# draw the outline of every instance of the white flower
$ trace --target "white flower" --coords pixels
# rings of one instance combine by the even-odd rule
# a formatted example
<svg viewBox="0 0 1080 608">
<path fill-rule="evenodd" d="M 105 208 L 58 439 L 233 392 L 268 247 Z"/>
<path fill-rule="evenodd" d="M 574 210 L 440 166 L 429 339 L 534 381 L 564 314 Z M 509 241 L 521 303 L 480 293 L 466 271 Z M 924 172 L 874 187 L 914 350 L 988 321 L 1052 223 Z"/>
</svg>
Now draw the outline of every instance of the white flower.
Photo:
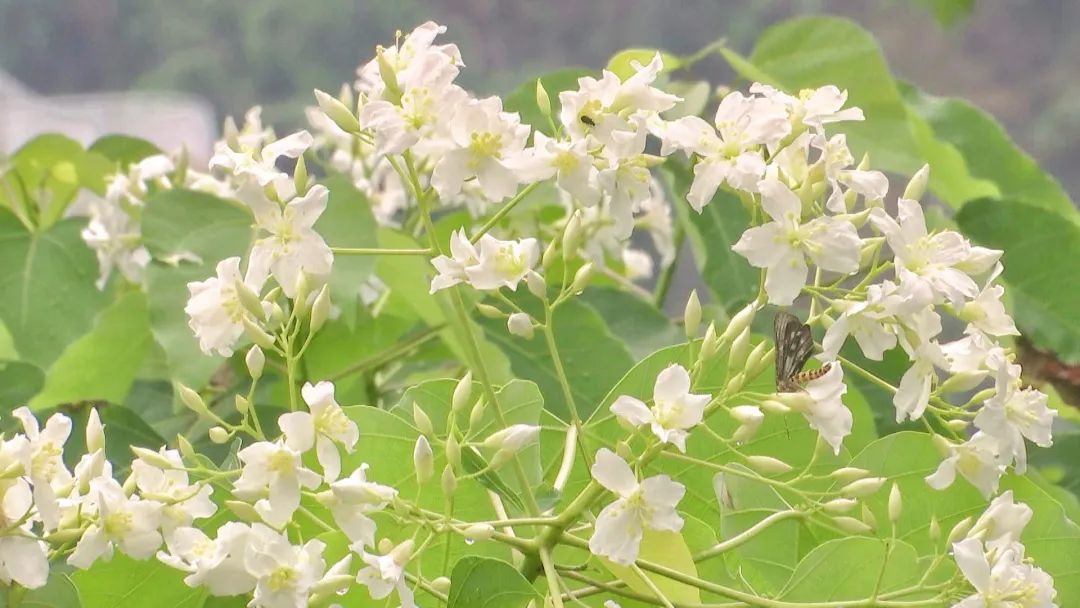
<svg viewBox="0 0 1080 608">
<path fill-rule="evenodd" d="M 71 565 L 80 569 L 88 569 L 98 558 L 111 559 L 115 548 L 134 559 L 145 559 L 153 556 L 163 541 L 159 531 L 161 515 L 161 504 L 151 500 L 142 500 L 137 497 L 128 497 L 119 483 L 110 478 L 99 478 L 91 482 L 90 506 L 96 509 L 97 519 L 89 525 L 67 561 Z"/>
<path fill-rule="evenodd" d="M 674 260 L 676 254 L 674 240 L 674 231 L 671 206 L 666 198 L 663 186 L 657 179 L 653 178 L 650 183 L 650 196 L 639 203 L 634 220 L 636 228 L 644 229 L 649 233 L 655 248 L 660 257 L 659 265 L 668 267 Z"/>
<path fill-rule="evenodd" d="M 598 178 L 602 192 L 607 195 L 607 211 L 614 223 L 614 233 L 618 239 L 629 238 L 634 226 L 633 212 L 643 203 L 653 195 L 651 166 L 657 163 L 658 158 L 645 153 L 647 134 L 644 117 L 636 115 L 629 120 L 618 117 L 610 117 L 604 123 L 613 126 L 607 133 L 607 139 L 600 153 L 606 167 L 599 171 Z"/>
<path fill-rule="evenodd" d="M 322 556 L 326 544 L 319 540 L 310 540 L 301 547 L 292 545 L 285 536 L 267 530 L 264 542 L 251 543 L 245 552 L 244 561 L 246 569 L 256 580 L 253 598 L 247 605 L 252 608 L 307 608 L 310 589 L 321 579 L 325 571 L 325 562 Z"/>
<path fill-rule="evenodd" d="M 2 496 L 0 496 L 0 525 L 13 532 L 0 537 L 0 581 L 9 586 L 13 581 L 27 588 L 37 588 L 45 585 L 49 575 L 48 545 L 33 537 L 31 530 L 32 518 L 27 516 L 33 508 L 33 496 L 30 488 L 24 478 L 6 481 L 2 486 Z M 15 527 L 19 521 L 25 521 L 22 525 Z"/>
<path fill-rule="evenodd" d="M 465 269 L 479 264 L 479 253 L 468 237 L 464 228 L 452 232 L 449 243 L 451 256 L 441 255 L 434 258 L 432 262 L 439 274 L 431 281 L 430 294 L 438 291 L 468 280 Z"/>
<path fill-rule="evenodd" d="M 416 608 L 412 591 L 407 585 L 404 575 L 404 568 L 411 556 L 413 545 L 412 540 L 406 540 L 385 555 L 376 555 L 360 550 L 361 557 L 366 566 L 357 573 L 357 581 L 361 584 L 366 586 L 372 599 L 379 600 L 385 598 L 396 589 L 398 593 L 401 608 Z"/>
<path fill-rule="evenodd" d="M 996 368 L 996 361 L 1003 360 L 1006 356 L 1002 347 L 993 342 L 984 334 L 977 330 L 973 330 L 965 337 L 942 345 L 941 349 L 947 361 L 947 369 L 953 375 L 948 381 L 960 391 L 969 390 L 975 387 L 988 376 L 991 368 Z"/>
<path fill-rule="evenodd" d="M 1005 548 L 986 552 L 981 542 L 976 539 L 968 538 L 953 545 L 953 554 L 960 570 L 975 589 L 976 593 L 954 605 L 953 608 L 1057 608 L 1054 599 L 1056 595 L 1052 578 L 1043 570 L 1024 561 L 1024 547 L 1015 543 Z"/>
<path fill-rule="evenodd" d="M 625 271 L 625 276 L 632 281 L 643 280 L 652 277 L 654 269 L 653 261 L 648 252 L 639 249 L 627 248 L 622 252 L 622 260 Z"/>
<path fill-rule="evenodd" d="M 375 133 L 375 153 L 381 156 L 399 154 L 414 146 L 419 156 L 427 156 L 436 148 L 446 148 L 445 140 L 458 107 L 469 99 L 465 90 L 451 83 L 459 70 L 445 56 L 429 55 L 427 61 L 416 65 L 422 68 L 411 75 L 398 100 L 372 99 L 361 107 L 359 117 L 361 124 Z"/>
<path fill-rule="evenodd" d="M 725 96 L 720 103 L 714 119 L 715 128 L 696 116 L 683 117 L 665 126 L 661 135 L 663 143 L 661 154 L 666 156 L 674 147 L 697 155 L 699 160 L 694 167 L 694 179 L 687 196 L 692 207 L 699 212 L 713 197 L 718 187 L 725 182 L 740 190 L 754 192 L 765 173 L 766 165 L 762 151 L 764 145 L 774 146 L 789 133 L 791 128 L 785 107 L 769 99 L 758 97 L 747 97 L 737 91 Z"/>
<path fill-rule="evenodd" d="M 909 352 L 912 359 L 912 364 L 902 376 L 893 400 L 896 411 L 896 421 L 901 422 L 905 419 L 916 420 L 922 416 L 929 402 L 932 384 L 936 376 L 935 367 L 946 367 L 946 362 L 941 348 L 936 342 L 930 341 L 918 346 L 913 353 Z"/>
<path fill-rule="evenodd" d="M 916 200 L 899 199 L 897 219 L 892 219 L 881 207 L 871 210 L 870 220 L 885 237 L 895 256 L 898 275 L 902 280 L 920 280 L 925 282 L 936 294 L 935 302 L 947 299 L 956 305 L 976 296 L 978 287 L 968 274 L 958 268 L 970 256 L 970 245 L 966 239 L 954 231 L 943 231 L 932 235 L 928 233 L 922 207 Z"/>
<path fill-rule="evenodd" d="M 90 248 L 95 250 L 100 268 L 100 276 L 95 285 L 100 289 L 104 288 L 114 268 L 118 269 L 125 279 L 133 283 L 141 283 L 145 269 L 151 260 L 148 250 L 142 245 L 140 223 L 133 214 L 124 209 L 119 201 L 94 198 L 89 205 L 90 218 L 87 226 L 81 232 L 82 238 Z"/>
<path fill-rule="evenodd" d="M 704 394 L 690 394 L 691 380 L 688 371 L 680 365 L 674 363 L 659 373 L 654 383 L 653 404 L 651 408 L 638 399 L 625 395 L 619 396 L 611 406 L 610 410 L 621 419 L 633 426 L 649 424 L 654 434 L 664 443 L 673 443 L 681 452 L 685 452 L 685 443 L 688 431 L 702 421 L 704 409 L 712 397 Z"/>
<path fill-rule="evenodd" d="M 215 153 L 208 162 L 211 169 L 220 168 L 225 170 L 235 177 L 253 181 L 262 187 L 273 186 L 281 198 L 291 198 L 295 193 L 295 186 L 288 175 L 276 168 L 277 160 L 282 157 L 298 158 L 313 144 L 313 137 L 306 131 L 302 130 L 265 145 L 260 141 L 250 148 L 240 143 L 241 150 L 232 149 L 226 140 L 215 144 Z"/>
<path fill-rule="evenodd" d="M 1021 474 L 1027 469 L 1025 438 L 1042 447 L 1052 446 L 1051 427 L 1057 412 L 1047 407 L 1048 396 L 1037 389 L 1030 388 L 1020 389 L 1020 367 L 1000 356 L 997 360 L 995 383 L 996 394 L 985 401 L 974 422 L 979 429 L 999 441 L 1005 464 L 1014 463 L 1016 472 Z"/>
<path fill-rule="evenodd" d="M 968 538 L 976 538 L 983 542 L 990 548 L 1004 547 L 1020 541 L 1022 531 L 1031 520 L 1033 513 L 1032 509 L 1024 503 L 1018 503 L 1014 501 L 1012 490 L 1008 490 L 993 499 L 988 507 L 975 523 L 967 535 Z"/>
<path fill-rule="evenodd" d="M 847 121 L 863 121 L 864 117 L 862 110 L 855 107 L 842 109 L 847 100 L 847 91 L 832 85 L 827 85 L 820 88 L 801 91 L 798 97 L 784 93 L 768 85 L 756 83 L 749 88 L 752 93 L 757 93 L 787 106 L 793 123 L 800 123 L 821 132 L 825 124 Z"/>
<path fill-rule="evenodd" d="M 573 198 L 575 202 L 585 206 L 594 206 L 600 201 L 601 193 L 598 182 L 598 173 L 592 157 L 588 152 L 587 141 L 583 139 L 561 141 L 549 137 L 540 131 L 535 131 L 533 146 L 525 150 L 514 166 L 523 182 L 536 182 L 556 177 L 556 185 Z"/>
<path fill-rule="evenodd" d="M 885 352 L 896 346 L 898 332 L 913 315 L 925 310 L 932 305 L 932 293 L 924 284 L 908 281 L 898 285 L 890 280 L 877 284 L 872 284 L 867 288 L 866 297 L 864 301 L 836 300 L 833 305 L 843 312 L 826 331 L 822 344 L 824 358 L 835 358 L 848 336 L 853 336 L 865 356 L 874 360 L 881 360 Z"/>
<path fill-rule="evenodd" d="M 131 476 L 141 496 L 162 502 L 162 530 L 167 535 L 176 528 L 190 526 L 195 519 L 209 517 L 216 512 L 216 506 L 210 497 L 212 489 L 209 483 L 191 484 L 178 451 L 162 447 L 157 453 L 160 458 L 173 464 L 172 468 L 164 469 L 141 458 L 135 459 L 131 465 Z"/>
<path fill-rule="evenodd" d="M 997 336 L 1020 335 L 1011 316 L 1007 313 L 1001 300 L 1005 291 L 1005 287 L 992 283 L 1004 269 L 998 263 L 988 278 L 985 286 L 972 300 L 963 304 L 959 312 L 959 318 L 969 322 L 971 327 L 990 335 Z"/>
<path fill-rule="evenodd" d="M 324 381 L 314 385 L 307 383 L 302 387 L 301 394 L 310 412 L 291 412 L 279 416 L 279 427 L 285 435 L 286 446 L 297 452 L 303 453 L 315 447 L 318 460 L 324 472 L 324 479 L 329 482 L 335 480 L 340 473 L 341 462 L 337 444 L 341 445 L 348 453 L 352 451 L 359 437 L 358 427 L 345 413 L 335 399 L 333 383 Z"/>
<path fill-rule="evenodd" d="M 941 463 L 936 471 L 925 478 L 927 483 L 935 489 L 942 490 L 950 486 L 958 472 L 982 493 L 986 498 L 997 491 L 999 480 L 1006 467 L 1001 463 L 999 454 L 1000 448 L 996 439 L 982 432 L 977 432 L 968 440 L 961 444 L 949 444 L 948 449 L 949 455 Z"/>
<path fill-rule="evenodd" d="M 220 261 L 216 267 L 216 276 L 205 280 L 187 283 L 190 297 L 184 309 L 189 319 L 189 325 L 199 340 L 200 348 L 204 353 L 231 356 L 236 342 L 244 332 L 243 318 L 249 315 L 238 297 L 237 284 L 242 281 L 254 294 L 261 291 L 265 277 L 249 271 L 244 279 L 240 276 L 240 257 L 231 257 Z"/>
<path fill-rule="evenodd" d="M 258 499 L 254 507 L 267 523 L 277 528 L 284 526 L 291 518 L 300 503 L 301 486 L 312 489 L 318 486 L 321 478 L 318 474 L 302 466 L 300 453 L 290 448 L 280 441 L 273 443 L 263 441 L 251 444 L 238 452 L 238 459 L 244 464 L 241 474 L 234 484 L 234 494 L 245 500 Z"/>
<path fill-rule="evenodd" d="M 367 480 L 366 473 L 369 466 L 365 463 L 353 471 L 349 477 L 330 483 L 330 492 L 319 494 L 319 500 L 330 509 L 335 521 L 353 543 L 360 543 L 364 546 L 373 546 L 375 542 L 376 523 L 368 515 L 383 509 L 398 495 L 396 489 Z"/>
<path fill-rule="evenodd" d="M 564 91 L 559 93 L 560 109 L 559 118 L 567 133 L 576 138 L 584 137 L 597 126 L 603 129 L 604 118 L 618 115 L 639 114 L 645 116 L 653 116 L 674 107 L 680 98 L 662 91 L 652 85 L 663 68 L 662 56 L 658 53 L 644 66 L 635 61 L 630 64 L 636 72 L 624 81 L 611 71 L 604 70 L 600 80 L 590 77 L 578 78 L 578 89 L 574 91 Z"/>
<path fill-rule="evenodd" d="M 759 183 L 764 211 L 774 220 L 769 223 L 747 229 L 733 247 L 734 251 L 746 258 L 752 266 L 767 269 L 765 287 L 770 303 L 783 306 L 790 305 L 806 283 L 808 270 L 806 256 L 824 270 L 849 274 L 858 270 L 861 241 L 854 226 L 845 220 L 833 217 L 819 217 L 800 225 L 802 204 L 797 195 L 776 178 L 767 178 Z"/>
<path fill-rule="evenodd" d="M 381 59 L 374 59 L 358 69 L 357 90 L 371 98 L 392 98 L 393 92 L 387 90 L 387 80 L 392 79 L 404 92 L 414 88 L 426 88 L 434 81 L 451 82 L 456 76 L 462 63 L 460 52 L 456 44 L 433 45 L 435 38 L 446 32 L 447 27 L 428 21 L 418 26 L 410 33 L 400 39 L 400 44 L 380 49 Z M 388 67 L 394 74 L 382 74 L 383 66 Z"/>
<path fill-rule="evenodd" d="M 465 267 L 465 274 L 470 285 L 479 290 L 492 290 L 507 287 L 513 290 L 535 265 L 539 257 L 539 247 L 536 239 L 528 238 L 515 241 L 505 241 L 497 239 L 489 234 L 486 234 L 479 239 L 479 256 L 476 264 Z"/>
<path fill-rule="evenodd" d="M 248 572 L 244 562 L 245 551 L 256 535 L 249 526 L 236 522 L 227 522 L 218 529 L 216 539 L 211 539 L 200 529 L 188 527 L 178 528 L 165 538 L 168 551 L 159 551 L 156 558 L 170 567 L 189 573 L 183 580 L 190 587 L 204 586 L 213 596 L 227 596 L 249 593 L 255 588 L 255 578 Z M 263 531 L 270 532 L 266 527 L 259 526 Z"/>
<path fill-rule="evenodd" d="M 72 424 L 70 418 L 62 414 L 54 414 L 47 421 L 44 429 L 40 429 L 37 420 L 27 407 L 19 407 L 12 413 L 21 423 L 26 440 L 17 442 L 14 446 L 22 463 L 24 473 L 29 479 L 33 487 L 33 500 L 46 530 L 53 530 L 58 526 L 60 513 L 57 503 L 57 490 L 71 485 L 72 477 L 63 462 L 63 453 L 64 445 L 70 435 Z"/>
<path fill-rule="evenodd" d="M 503 112 L 501 99 L 493 96 L 480 100 L 469 100 L 459 106 L 450 124 L 450 136 L 455 146 L 444 154 L 435 165 L 431 179 L 432 185 L 443 198 L 457 196 L 466 180 L 475 178 L 480 189 L 487 200 L 498 202 L 516 193 L 519 180 L 508 162 L 520 155 L 526 143 L 530 130 L 528 126 L 521 124 L 518 114 Z"/>
<path fill-rule="evenodd" d="M 597 517 L 594 533 L 589 541 L 590 551 L 595 555 L 602 556 L 622 565 L 629 565 L 637 559 L 644 528 L 677 532 L 682 529 L 683 523 L 675 508 L 685 493 L 685 487 L 664 475 L 650 477 L 639 483 L 629 465 L 609 449 L 602 448 L 597 453 L 591 472 L 595 480 L 620 498 L 606 506 Z"/>
<path fill-rule="evenodd" d="M 808 423 L 833 449 L 835 454 L 839 454 L 843 439 L 852 432 L 853 416 L 841 399 L 847 391 L 847 387 L 843 380 L 843 370 L 838 362 L 827 363 L 830 369 L 821 376 L 806 383 L 804 391 L 810 398 L 810 403 L 802 412 Z"/>
<path fill-rule="evenodd" d="M 288 297 L 294 297 L 300 273 L 324 279 L 330 274 L 333 259 L 333 254 L 323 237 L 312 228 L 326 208 L 329 193 L 326 187 L 321 185 L 312 186 L 304 195 L 292 199 L 284 207 L 266 197 L 264 190 L 252 184 L 246 184 L 239 189 L 236 196 L 253 211 L 257 227 L 269 235 L 256 240 L 250 254 L 249 273 L 258 276 L 273 275 Z"/>
</svg>

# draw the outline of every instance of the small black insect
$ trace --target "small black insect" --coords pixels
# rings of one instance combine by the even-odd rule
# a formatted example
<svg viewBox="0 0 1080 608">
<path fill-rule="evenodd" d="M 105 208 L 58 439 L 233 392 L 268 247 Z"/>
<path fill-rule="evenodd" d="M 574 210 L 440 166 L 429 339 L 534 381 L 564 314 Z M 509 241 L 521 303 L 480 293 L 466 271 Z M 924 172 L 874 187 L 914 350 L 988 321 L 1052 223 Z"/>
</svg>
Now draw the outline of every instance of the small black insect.
<svg viewBox="0 0 1080 608">
<path fill-rule="evenodd" d="M 776 351 L 776 386 L 778 392 L 799 392 L 806 383 L 822 376 L 829 371 L 831 364 L 827 364 L 820 368 L 803 372 L 802 369 L 810 358 L 814 345 L 810 327 L 791 314 L 781 311 L 776 314 L 774 321 L 774 336 Z"/>
<path fill-rule="evenodd" d="M 580 115 L 580 121 L 585 124 L 591 127 L 595 127 L 596 123 L 592 118 L 586 115 Z"/>
</svg>

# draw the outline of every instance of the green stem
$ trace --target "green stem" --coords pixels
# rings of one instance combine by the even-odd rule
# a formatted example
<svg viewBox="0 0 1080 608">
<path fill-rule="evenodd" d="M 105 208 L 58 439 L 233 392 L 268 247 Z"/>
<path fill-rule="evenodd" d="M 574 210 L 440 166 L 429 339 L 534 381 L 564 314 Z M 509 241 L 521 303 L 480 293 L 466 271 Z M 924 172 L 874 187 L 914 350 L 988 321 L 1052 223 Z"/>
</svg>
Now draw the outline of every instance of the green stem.
<svg viewBox="0 0 1080 608">
<path fill-rule="evenodd" d="M 538 186 L 540 182 L 530 184 L 520 191 L 511 199 L 506 203 L 488 220 L 479 229 L 470 239 L 471 243 L 476 243 L 481 237 L 489 231 L 519 203 Z"/>
<path fill-rule="evenodd" d="M 673 239 L 673 244 L 675 256 L 671 263 L 662 271 L 658 278 L 654 294 L 654 301 L 657 307 L 663 310 L 664 304 L 671 287 L 681 254 L 685 238 L 685 230 L 681 222 L 676 223 Z"/>
</svg>

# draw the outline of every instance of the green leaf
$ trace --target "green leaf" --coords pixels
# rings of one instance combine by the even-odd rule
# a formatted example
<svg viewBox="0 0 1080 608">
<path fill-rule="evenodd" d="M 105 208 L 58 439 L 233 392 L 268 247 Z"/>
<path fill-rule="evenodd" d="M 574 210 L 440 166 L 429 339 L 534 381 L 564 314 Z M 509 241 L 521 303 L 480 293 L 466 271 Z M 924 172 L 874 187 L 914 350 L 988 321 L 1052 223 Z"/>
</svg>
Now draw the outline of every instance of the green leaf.
<svg viewBox="0 0 1080 608">
<path fill-rule="evenodd" d="M 635 360 L 639 360 L 660 349 L 686 340 L 683 331 L 652 304 L 624 290 L 612 287 L 596 286 L 588 289 L 579 297 L 604 319 L 610 332 L 626 346 Z"/>
<path fill-rule="evenodd" d="M 781 598 L 786 601 L 811 601 L 815 602 L 868 599 L 876 590 L 883 593 L 915 585 L 923 573 L 915 549 L 902 541 L 892 541 L 863 537 L 848 537 L 828 541 L 815 548 L 800 561 Z"/>
<path fill-rule="evenodd" d="M 548 135 L 552 135 L 551 129 L 547 119 L 536 105 L 536 77 L 521 86 L 506 98 L 504 106 L 506 111 L 520 113 L 522 123 L 531 125 L 535 129 Z M 559 103 L 559 93 L 565 90 L 576 90 L 579 77 L 593 75 L 592 71 L 582 68 L 566 68 L 538 77 L 550 97 L 552 118 L 558 125 Z"/>
<path fill-rule="evenodd" d="M 1002 260 L 1004 267 L 1003 277 L 1008 286 L 1007 292 L 1013 299 L 1016 324 L 1023 334 L 1040 347 L 1051 349 L 1063 360 L 1080 361 L 1080 282 L 1062 279 L 1062 273 L 1071 273 L 1080 257 L 1080 224 L 1064 220 L 1057 212 L 1011 200 L 982 199 L 966 204 L 956 218 L 962 230 L 981 245 L 1005 250 Z"/>
<path fill-rule="evenodd" d="M 54 567 L 45 586 L 37 589 L 27 590 L 18 604 L 19 608 L 81 608 L 83 604 L 80 599 L 78 592 L 69 574 L 60 572 Z M 0 606 L 10 606 L 10 603 L 4 603 L 0 598 Z"/>
<path fill-rule="evenodd" d="M 496 559 L 470 556 L 459 560 L 454 567 L 451 577 L 451 585 L 446 608 L 524 608 L 530 601 L 538 600 L 539 596 L 527 580 L 512 566 L 504 561 Z"/>
<path fill-rule="evenodd" d="M 1002 480 L 1002 490 L 1012 490 L 1017 501 L 1026 503 L 1033 511 L 1033 518 L 1024 529 L 1021 540 L 1025 547 L 1027 556 L 1053 577 L 1057 594 L 1056 603 L 1060 606 L 1076 606 L 1080 600 L 1080 571 L 1077 567 L 1076 557 L 1080 549 L 1080 526 L 1068 518 L 1064 509 L 1054 498 L 1028 478 L 1010 474 Z"/>
<path fill-rule="evenodd" d="M 122 404 L 133 383 L 152 340 L 146 296 L 140 291 L 132 291 L 122 296 L 102 312 L 92 330 L 68 346 L 48 371 L 43 389 L 28 405 L 37 411 L 57 404 L 96 400 Z"/>
<path fill-rule="evenodd" d="M 109 561 L 98 561 L 90 569 L 74 572 L 71 577 L 86 608 L 154 608 L 165 606 L 176 608 L 200 608 L 208 594 L 205 588 L 189 588 L 183 581 L 184 573 L 163 564 L 152 558 L 144 561 L 137 561 L 118 553 Z"/>
<path fill-rule="evenodd" d="M 602 316 L 586 304 L 576 299 L 570 299 L 556 309 L 552 322 L 558 353 L 579 415 L 583 420 L 592 413 L 608 390 L 634 363 L 627 348 L 611 333 Z M 507 355 L 515 375 L 535 382 L 545 396 L 546 408 L 564 420 L 570 420 L 570 407 L 565 397 L 543 334 L 538 331 L 531 341 L 509 334 L 505 321 L 485 318 L 479 321 L 488 339 Z M 521 290 L 512 298 L 534 318 L 543 319 L 542 307 L 536 298 Z"/>
<path fill-rule="evenodd" d="M 103 136 L 94 141 L 88 149 L 90 153 L 95 153 L 123 167 L 136 163 L 150 156 L 162 154 L 162 152 L 157 146 L 150 142 L 140 138 L 119 134 L 112 134 Z"/>
<path fill-rule="evenodd" d="M 327 208 L 314 227 L 331 247 L 376 247 L 376 225 L 369 202 L 362 192 L 356 189 L 347 177 L 335 174 L 323 182 L 330 192 Z M 329 283 L 333 302 L 346 313 L 345 322 L 350 325 L 354 325 L 356 305 L 360 300 L 361 289 L 375 269 L 375 256 L 363 255 L 335 255 Z"/>
<path fill-rule="evenodd" d="M 38 136 L 26 143 L 10 157 L 12 170 L 3 176 L 4 188 L 0 190 L 0 196 L 12 196 L 15 200 L 8 202 L 24 209 L 33 209 L 34 223 L 42 229 L 48 228 L 61 219 L 81 187 L 103 194 L 105 186 L 104 176 L 114 169 L 106 158 L 87 152 L 77 141 L 60 134 L 51 133 Z"/>
<path fill-rule="evenodd" d="M 0 366 L 0 410 L 9 411 L 24 405 L 35 395 L 39 392 L 44 385 L 45 378 L 42 370 L 32 364 L 16 361 L 1 361 Z"/>
<path fill-rule="evenodd" d="M 697 577 L 698 572 L 687 543 L 680 533 L 667 531 L 659 531 L 646 528 L 643 534 L 638 559 L 662 565 L 687 575 Z M 674 580 L 661 575 L 645 571 L 646 575 L 653 585 L 670 601 L 685 603 L 701 603 L 701 598 L 698 588 Z M 648 596 L 655 596 L 648 583 L 631 568 L 617 564 L 604 558 L 597 558 L 603 565 L 632 589 Z"/>
<path fill-rule="evenodd" d="M 146 270 L 151 326 L 155 339 L 165 351 L 168 366 L 174 379 L 194 387 L 201 387 L 221 363 L 221 358 L 203 354 L 189 326 L 184 308 L 189 297 L 188 282 L 204 280 L 214 275 L 217 262 L 228 257 L 245 255 L 251 239 L 251 214 L 238 205 L 207 194 L 185 190 L 168 190 L 149 199 L 144 211 L 142 230 L 145 244 L 157 260 L 165 260 L 178 255 L 197 256 L 199 263 L 180 262 L 176 267 L 165 263 L 154 263 Z"/>
<path fill-rule="evenodd" d="M 106 297 L 95 286 L 99 266 L 93 253 L 84 243 L 79 233 L 85 222 L 74 219 L 62 220 L 43 232 L 31 233 L 7 210 L 0 209 L 0 294 L 0 318 L 6 326 L 22 359 L 41 368 L 50 366 L 69 344 L 90 330 L 95 318 L 106 302 Z"/>
<path fill-rule="evenodd" d="M 679 69 L 682 65 L 682 59 L 670 53 L 656 49 L 638 48 L 634 48 L 621 51 L 612 56 L 607 65 L 607 69 L 617 75 L 621 80 L 625 80 L 637 72 L 632 63 L 637 62 L 643 66 L 649 64 L 656 54 L 660 54 L 663 62 L 663 73 Z"/>
</svg>

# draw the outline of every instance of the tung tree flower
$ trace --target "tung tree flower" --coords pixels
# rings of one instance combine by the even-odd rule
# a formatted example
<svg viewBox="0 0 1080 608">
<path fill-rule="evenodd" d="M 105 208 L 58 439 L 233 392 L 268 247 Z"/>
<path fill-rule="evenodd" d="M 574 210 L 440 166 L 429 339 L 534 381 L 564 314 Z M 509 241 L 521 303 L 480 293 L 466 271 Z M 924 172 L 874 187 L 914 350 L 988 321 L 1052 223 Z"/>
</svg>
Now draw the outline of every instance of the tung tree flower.
<svg viewBox="0 0 1080 608">
<path fill-rule="evenodd" d="M 472 244 L 463 229 L 453 232 L 450 241 L 451 256 L 439 255 L 431 261 L 439 273 L 431 282 L 431 293 L 464 282 L 479 290 L 494 290 L 504 286 L 513 290 L 535 265 L 539 256 L 539 248 L 536 239 L 528 238 L 517 241 L 502 241 L 486 233 L 479 241 L 479 249 Z"/>
<path fill-rule="evenodd" d="M 1025 438 L 1042 447 L 1052 446 L 1051 427 L 1057 412 L 1047 406 L 1048 396 L 1037 389 L 1029 388 L 1020 389 L 1020 367 L 1011 363 L 1003 357 L 997 360 L 995 383 L 996 394 L 985 402 L 974 421 L 980 430 L 998 440 L 1005 464 L 1014 463 L 1016 472 L 1023 473 L 1026 469 L 1027 462 Z"/>
<path fill-rule="evenodd" d="M 629 465 L 612 451 L 603 448 L 598 451 L 591 471 L 595 480 L 619 497 L 616 501 L 606 506 L 598 515 L 594 532 L 589 541 L 589 548 L 593 554 L 605 557 L 616 563 L 628 565 L 636 560 L 645 528 L 677 532 L 682 529 L 683 523 L 675 508 L 685 493 L 685 487 L 664 474 L 647 478 L 639 483 Z"/>
<path fill-rule="evenodd" d="M 1056 595 L 1052 578 L 1043 570 L 1024 561 L 1024 546 L 1015 543 L 1001 550 L 986 552 L 981 542 L 973 538 L 968 538 L 953 545 L 953 555 L 962 573 L 975 589 L 976 593 L 955 604 L 952 608 L 992 608 L 996 607 L 1039 608 L 1057 608 L 1054 599 Z"/>
<path fill-rule="evenodd" d="M 515 193 L 520 180 L 511 167 L 522 152 L 529 135 L 529 127 L 521 124 L 518 114 L 502 112 L 502 100 L 496 96 L 478 100 L 469 100 L 459 106 L 450 125 L 450 138 L 456 147 L 447 151 L 436 164 L 431 179 L 432 185 L 442 197 L 452 197 L 458 194 L 466 180 L 475 178 L 482 194 L 490 201 L 499 202 Z"/>
<path fill-rule="evenodd" d="M 288 447 L 282 439 L 273 443 L 264 441 L 251 444 L 238 452 L 237 456 L 244 465 L 241 474 L 234 484 L 234 494 L 245 500 L 257 499 L 254 508 L 265 521 L 275 527 L 280 528 L 288 522 L 300 504 L 301 487 L 312 489 L 318 487 L 321 476 L 302 466 L 300 453 Z"/>
<path fill-rule="evenodd" d="M 687 370 L 680 365 L 674 364 L 660 372 L 655 381 L 652 407 L 637 399 L 626 395 L 619 396 L 610 408 L 619 418 L 633 426 L 649 424 L 653 432 L 661 442 L 674 444 L 681 452 L 685 452 L 685 442 L 689 430 L 701 422 L 705 407 L 712 398 L 708 395 L 690 394 L 691 379 Z"/>
<path fill-rule="evenodd" d="M 316 384 L 306 383 L 301 390 L 301 394 L 310 411 L 306 412 L 290 412 L 279 417 L 279 426 L 285 435 L 285 441 L 289 448 L 301 454 L 315 447 L 318 460 L 323 469 L 325 480 L 329 482 L 337 479 L 341 469 L 341 460 L 337 445 L 341 445 L 350 454 L 359 437 L 359 428 L 345 413 L 334 397 L 334 383 L 323 381 Z"/>
<path fill-rule="evenodd" d="M 187 283 L 190 297 L 184 310 L 189 319 L 189 325 L 199 340 L 200 348 L 204 353 L 231 356 L 236 342 L 244 332 L 243 320 L 252 314 L 244 308 L 236 287 L 241 282 L 254 293 L 260 293 L 266 275 L 250 269 L 245 277 L 240 274 L 240 257 L 231 257 L 220 261 L 216 268 L 216 276 L 205 280 Z"/>
<path fill-rule="evenodd" d="M 948 487 L 954 482 L 957 471 L 987 498 L 997 491 L 999 480 L 1005 469 L 1001 461 L 999 443 L 994 437 L 982 432 L 976 432 L 970 439 L 960 444 L 950 444 L 946 447 L 948 454 L 934 473 L 926 477 L 926 483 L 939 491 Z"/>
</svg>

